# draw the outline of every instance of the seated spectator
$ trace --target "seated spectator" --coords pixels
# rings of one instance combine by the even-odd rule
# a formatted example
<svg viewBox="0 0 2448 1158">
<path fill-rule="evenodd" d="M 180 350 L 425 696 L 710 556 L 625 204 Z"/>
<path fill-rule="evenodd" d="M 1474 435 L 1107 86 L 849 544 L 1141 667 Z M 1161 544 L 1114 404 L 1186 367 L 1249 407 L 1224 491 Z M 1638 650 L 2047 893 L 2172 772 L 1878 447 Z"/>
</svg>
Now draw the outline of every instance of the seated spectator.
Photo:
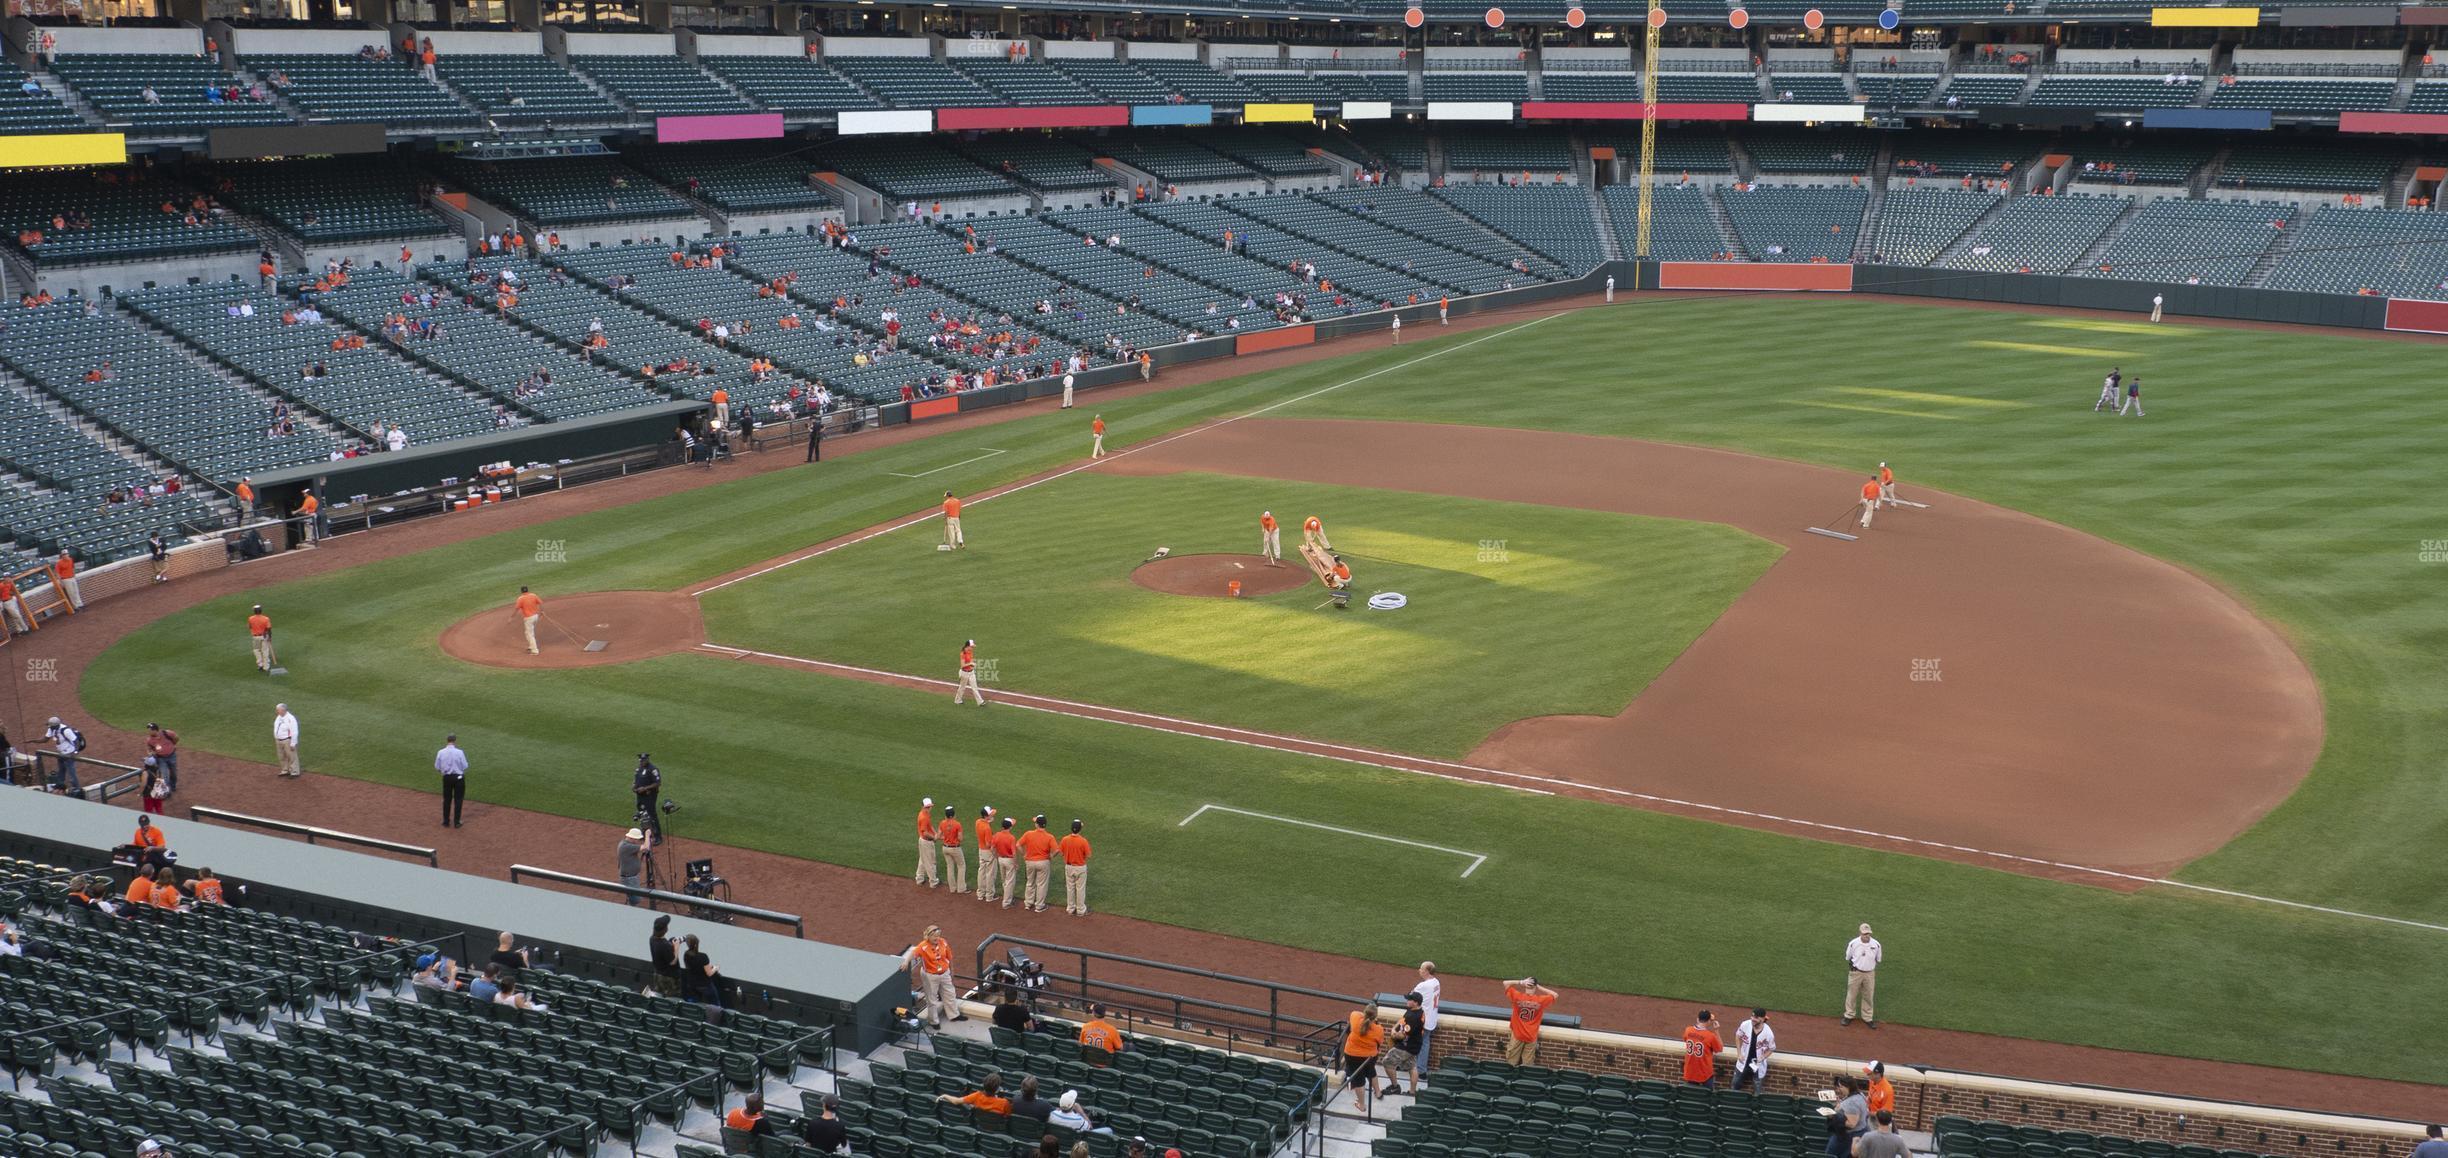
<svg viewBox="0 0 2448 1158">
<path fill-rule="evenodd" d="M 416 962 L 416 971 L 412 979 L 414 985 L 422 988 L 440 990 L 455 990 L 458 986 L 458 966 L 454 959 L 435 951 L 419 957 Z"/>
<path fill-rule="evenodd" d="M 1024 1076 L 1017 1095 L 1012 1099 L 1011 1111 L 1012 1117 L 1046 1121 L 1051 1115 L 1056 1107 L 1039 1096 L 1039 1083 L 1034 1076 Z"/>
<path fill-rule="evenodd" d="M 964 1104 L 986 1112 L 1009 1116 L 1012 1112 L 1012 1102 L 1001 1093 L 1001 1079 L 999 1074 L 990 1073 L 981 1081 L 979 1089 L 957 1098 L 947 1094 L 937 1095 L 936 1101 L 947 1103 Z"/>
<path fill-rule="evenodd" d="M 746 1097 L 744 1104 L 729 1111 L 724 1120 L 724 1127 L 759 1136 L 771 1134 L 771 1127 L 764 1116 L 764 1105 L 761 1095 L 752 1093 Z"/>
<path fill-rule="evenodd" d="M 1062 1127 L 1081 1133 L 1100 1132 L 1111 1134 L 1110 1130 L 1098 1130 L 1081 1105 L 1077 1091 L 1067 1089 L 1059 1099 L 1056 1109 L 1047 1119 L 1050 1125 Z"/>
<path fill-rule="evenodd" d="M 532 997 L 513 977 L 505 977 L 500 982 L 500 990 L 492 999 L 494 1004 L 525 1010 L 544 1012 L 549 1008 L 545 1003 Z"/>
<path fill-rule="evenodd" d="M 1101 1005 L 1091 1005 L 1091 1019 L 1081 1027 L 1078 1039 L 1081 1046 L 1104 1051 L 1108 1054 L 1123 1052 L 1127 1048 L 1125 1040 L 1117 1028 L 1106 1020 L 1107 1010 Z"/>
<path fill-rule="evenodd" d="M 1009 986 L 999 989 L 992 1017 L 994 1026 L 1022 1033 L 1036 1031 L 1037 1023 L 1032 1010 L 1018 990 Z"/>
<path fill-rule="evenodd" d="M 529 952 L 525 949 L 515 947 L 513 934 L 507 931 L 498 934 L 497 949 L 488 960 L 505 976 L 515 976 L 517 972 L 528 967 L 531 963 Z"/>
<path fill-rule="evenodd" d="M 501 967 L 496 964 L 488 964 L 481 975 L 474 979 L 467 987 L 468 996 L 490 1004 L 502 993 Z"/>
<path fill-rule="evenodd" d="M 199 869 L 197 878 L 191 883 L 190 891 L 197 904 L 212 905 L 223 905 L 227 903 L 224 895 L 222 882 L 217 878 L 210 866 Z"/>
<path fill-rule="evenodd" d="M 803 1119 L 801 1126 L 801 1139 L 808 1146 L 822 1153 L 831 1154 L 845 1153 L 848 1149 L 848 1136 L 846 1127 L 837 1115 L 838 1101 L 836 1096 L 828 1094 L 821 1101 L 819 1114 Z"/>
<path fill-rule="evenodd" d="M 175 911 L 181 907 L 183 898 L 176 885 L 173 870 L 164 867 L 157 872 L 155 886 L 150 897 L 153 908 Z"/>
<path fill-rule="evenodd" d="M 152 870 L 146 867 L 139 867 L 130 881 L 124 895 L 125 903 L 130 906 L 141 906 L 150 904 L 155 885 Z"/>
</svg>

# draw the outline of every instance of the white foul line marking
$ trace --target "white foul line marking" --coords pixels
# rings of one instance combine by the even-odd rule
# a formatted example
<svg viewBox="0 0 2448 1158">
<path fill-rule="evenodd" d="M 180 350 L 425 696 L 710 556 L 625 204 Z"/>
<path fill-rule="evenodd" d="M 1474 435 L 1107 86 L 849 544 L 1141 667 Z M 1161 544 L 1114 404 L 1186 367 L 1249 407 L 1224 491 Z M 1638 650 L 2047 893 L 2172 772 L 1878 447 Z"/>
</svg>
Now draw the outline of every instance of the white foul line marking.
<svg viewBox="0 0 2448 1158">
<path fill-rule="evenodd" d="M 1509 335 L 1563 315 L 1559 313 L 1547 315 L 1339 382 L 1310 392 L 1180 432 L 1152 442 L 1140 444 L 968 502 L 967 506 L 980 504 L 1116 461 L 1121 458 L 1306 400 L 1392 372 Z M 942 516 L 940 509 L 914 515 L 837 544 L 796 555 L 743 575 L 689 593 L 698 598 L 731 586 Z"/>
<path fill-rule="evenodd" d="M 988 459 L 1008 452 L 1002 449 L 988 448 L 979 448 L 986 453 L 927 471 L 915 473 L 890 472 L 891 477 L 909 478 L 913 479 L 925 477 L 932 474 Z"/>
<path fill-rule="evenodd" d="M 2159 886 L 2345 918 L 2448 933 L 2448 925 L 2363 912 L 2187 882 L 1936 841 L 1728 806 L 1687 800 L 1566 779 L 1264 732 L 1034 694 L 1026 697 L 1039 703 L 1019 703 L 1006 691 L 1000 705 L 1322 759 L 1328 759 L 1443 780 L 1549 796 L 1558 793 L 1505 781 L 1524 781 L 1670 807 L 1749 819 L 2138 883 Z M 749 657 L 921 683 L 942 688 L 953 688 L 953 682 L 807 658 L 703 643 L 697 649 L 735 657 Z M 1427 770 L 1419 764 L 1447 768 L 1470 775 L 1454 775 Z"/>
<path fill-rule="evenodd" d="M 1404 839 L 1211 803 L 1202 805 L 1188 817 L 1179 822 L 1178 827 L 1186 827 L 1200 816 L 1210 811 L 1230 813 L 1347 835 L 1372 839 L 1470 858 L 1471 862 L 1461 873 L 1461 877 L 1467 879 L 1489 858 L 1485 855 Z"/>
</svg>

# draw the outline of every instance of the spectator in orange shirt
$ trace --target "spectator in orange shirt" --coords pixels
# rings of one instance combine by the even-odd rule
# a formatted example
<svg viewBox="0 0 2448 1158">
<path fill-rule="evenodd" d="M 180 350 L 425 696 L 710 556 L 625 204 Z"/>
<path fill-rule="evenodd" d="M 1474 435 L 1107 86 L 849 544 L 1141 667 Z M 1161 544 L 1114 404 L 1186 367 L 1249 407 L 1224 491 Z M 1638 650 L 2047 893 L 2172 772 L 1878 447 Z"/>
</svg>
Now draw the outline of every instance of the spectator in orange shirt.
<svg viewBox="0 0 2448 1158">
<path fill-rule="evenodd" d="M 1719 1022 L 1708 1009 L 1697 1012 L 1694 1024 L 1683 1031 L 1684 1048 L 1683 1077 L 1685 1084 L 1711 1090 L 1715 1089 L 1715 1064 L 1717 1056 L 1723 1049 L 1723 1043 L 1717 1031 Z"/>
<path fill-rule="evenodd" d="M 159 870 L 156 875 L 156 882 L 149 902 L 155 907 L 160 909 L 177 910 L 182 902 L 182 897 L 176 885 L 173 871 L 166 867 Z"/>
<path fill-rule="evenodd" d="M 1124 1052 L 1127 1048 L 1126 1042 L 1119 1030 L 1107 1020 L 1107 1010 L 1101 1005 L 1091 1005 L 1091 1019 L 1082 1025 L 1079 1034 L 1079 1044 L 1085 1048 L 1102 1050 L 1109 1054 Z"/>
<path fill-rule="evenodd" d="M 1039 814 L 1034 818 L 1032 828 L 1019 838 L 1019 845 L 1027 869 L 1027 888 L 1025 907 L 1032 912 L 1045 911 L 1050 876 L 1051 858 L 1058 843 L 1046 827 L 1045 815 Z"/>
<path fill-rule="evenodd" d="M 1065 866 L 1065 889 L 1066 913 L 1072 915 L 1088 915 L 1086 896 L 1087 863 L 1092 853 L 1090 842 L 1084 837 L 1082 820 L 1075 819 L 1071 822 L 1069 834 L 1061 838 L 1057 847 Z"/>
<path fill-rule="evenodd" d="M 962 846 L 963 826 L 956 816 L 954 806 L 943 806 L 943 818 L 938 828 L 938 842 L 942 865 L 942 880 L 954 894 L 967 891 L 966 868 Z"/>
<path fill-rule="evenodd" d="M 139 867 L 127 888 L 124 899 L 131 906 L 149 905 L 154 888 L 153 871 L 150 867 Z"/>
<path fill-rule="evenodd" d="M 1867 1069 L 1866 1106 L 1873 1115 L 1883 1111 L 1892 1112 L 1895 1100 L 1895 1092 L 1887 1076 L 1882 1062 L 1874 1060 Z"/>
<path fill-rule="evenodd" d="M 1510 1011 L 1509 1022 L 1510 1034 L 1505 1047 L 1505 1060 L 1512 1065 L 1536 1065 L 1539 1036 L 1545 1015 L 1558 998 L 1558 993 L 1539 984 L 1534 976 L 1506 983 L 1505 991 Z"/>
<path fill-rule="evenodd" d="M 205 867 L 199 870 L 198 876 L 191 884 L 191 890 L 196 901 L 200 904 L 220 905 L 226 903 L 223 894 L 223 886 L 210 867 Z"/>
<path fill-rule="evenodd" d="M 161 830 L 152 824 L 149 816 L 140 815 L 130 843 L 137 849 L 137 859 L 139 863 L 159 867 L 164 865 L 167 846 L 166 838 Z"/>
<path fill-rule="evenodd" d="M 1013 822 L 1009 817 L 1001 818 L 999 829 L 992 838 L 992 845 L 997 861 L 997 870 L 1001 880 L 1002 907 L 1007 909 L 1011 907 L 1019 891 L 1020 878 L 1019 855 L 1019 844 L 1012 832 Z"/>
<path fill-rule="evenodd" d="M 1010 1115 L 1012 1101 L 1001 1093 L 1002 1081 L 998 1073 L 989 1073 L 981 1080 L 979 1089 L 957 1098 L 947 1094 L 937 1095 L 937 1101 L 942 1102 L 967 1105 L 993 1114 Z"/>
<path fill-rule="evenodd" d="M 723 1123 L 726 1129 L 735 1130 L 752 1135 L 765 1135 L 771 1133 L 771 1128 L 764 1115 L 764 1105 L 760 1094 L 750 1093 L 743 1105 L 728 1112 Z"/>
<path fill-rule="evenodd" d="M 1386 1040 L 1385 1027 L 1378 1017 L 1379 1008 L 1374 1001 L 1349 1014 L 1342 1050 L 1345 1083 L 1354 1089 L 1356 1099 L 1363 1115 L 1368 1115 L 1371 1097 L 1375 1090 L 1376 1064 Z"/>
</svg>

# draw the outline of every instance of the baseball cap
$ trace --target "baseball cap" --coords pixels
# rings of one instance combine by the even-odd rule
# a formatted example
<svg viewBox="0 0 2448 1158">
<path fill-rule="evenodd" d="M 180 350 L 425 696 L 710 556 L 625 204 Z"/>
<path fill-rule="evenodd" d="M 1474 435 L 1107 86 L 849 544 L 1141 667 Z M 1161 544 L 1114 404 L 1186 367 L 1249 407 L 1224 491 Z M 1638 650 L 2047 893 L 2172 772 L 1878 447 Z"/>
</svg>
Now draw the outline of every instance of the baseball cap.
<svg viewBox="0 0 2448 1158">
<path fill-rule="evenodd" d="M 933 801 L 931 797 L 924 797 L 922 800 L 922 807 L 933 807 Z"/>
<path fill-rule="evenodd" d="M 430 952 L 417 957 L 414 968 L 421 971 L 431 967 L 438 961 L 439 954 Z"/>
<path fill-rule="evenodd" d="M 1868 934 L 1872 932 L 1872 926 L 1867 923 L 1862 923 L 1859 927 L 1859 933 Z"/>
<path fill-rule="evenodd" d="M 1059 1105 L 1065 1109 L 1075 1108 L 1078 1102 L 1078 1093 L 1074 1090 L 1066 1090 L 1059 1099 Z"/>
<path fill-rule="evenodd" d="M 632 827 L 626 831 L 625 837 L 630 840 L 638 840 L 643 839 L 644 835 L 643 830 L 637 827 Z"/>
</svg>

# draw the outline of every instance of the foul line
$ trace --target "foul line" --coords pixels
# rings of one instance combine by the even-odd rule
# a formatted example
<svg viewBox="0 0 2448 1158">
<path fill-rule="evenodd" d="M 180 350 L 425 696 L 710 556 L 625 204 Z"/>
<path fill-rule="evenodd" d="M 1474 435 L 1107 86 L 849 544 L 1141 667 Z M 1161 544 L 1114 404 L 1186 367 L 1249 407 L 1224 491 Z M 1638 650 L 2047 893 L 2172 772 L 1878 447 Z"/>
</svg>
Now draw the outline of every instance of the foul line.
<svg viewBox="0 0 2448 1158">
<path fill-rule="evenodd" d="M 980 504 L 1111 463 L 1125 457 L 1265 413 L 1512 334 L 1561 316 L 1562 312 L 1549 314 L 1302 394 L 1185 430 L 1152 442 L 1141 444 L 967 501 L 966 505 Z M 939 509 L 904 518 L 855 537 L 778 561 L 751 572 L 689 593 L 693 598 L 702 596 L 914 525 L 942 517 Z"/>
<path fill-rule="evenodd" d="M 924 472 L 913 473 L 890 472 L 890 477 L 897 477 L 914 479 L 988 459 L 1008 452 L 1002 449 L 988 448 L 980 448 L 986 453 Z"/>
<path fill-rule="evenodd" d="M 1604 795 L 1672 808 L 1726 816 L 2096 876 L 2148 886 L 2154 885 L 2338 917 L 2446 933 L 2448 925 L 2314 904 L 2183 881 L 1985 849 L 1541 775 L 1271 733 L 1041 695 L 1003 692 L 1001 703 L 1025 709 L 1315 758 L 1328 759 L 1449 781 L 1550 796 L 1558 794 L 1529 784 Z M 944 688 L 954 688 L 953 682 L 840 663 L 705 643 L 698 650 L 736 657 L 750 657 Z M 1431 771 L 1429 767 L 1450 769 L 1464 776 Z M 1036 704 L 1017 702 L 1022 695 Z"/>
<path fill-rule="evenodd" d="M 1461 877 L 1467 879 L 1489 858 L 1485 855 L 1400 838 L 1365 832 L 1211 803 L 1202 805 L 1188 817 L 1179 822 L 1177 827 L 1186 827 L 1200 816 L 1211 811 L 1230 813 L 1347 835 L 1382 841 L 1470 858 L 1471 862 L 1461 873 Z"/>
</svg>

